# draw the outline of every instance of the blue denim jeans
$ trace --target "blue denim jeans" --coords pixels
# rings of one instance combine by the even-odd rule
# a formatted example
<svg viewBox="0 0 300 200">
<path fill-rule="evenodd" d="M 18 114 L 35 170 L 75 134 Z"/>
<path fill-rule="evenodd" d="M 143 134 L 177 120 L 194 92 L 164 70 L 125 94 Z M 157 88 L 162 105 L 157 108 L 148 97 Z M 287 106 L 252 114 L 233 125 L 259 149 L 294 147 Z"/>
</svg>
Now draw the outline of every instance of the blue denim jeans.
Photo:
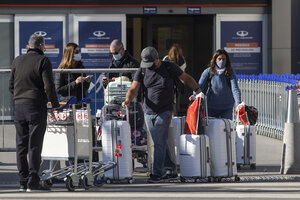
<svg viewBox="0 0 300 200">
<path fill-rule="evenodd" d="M 208 116 L 210 117 L 221 118 L 233 120 L 232 119 L 233 110 L 232 109 L 220 110 L 210 109 L 209 107 L 208 112 Z"/>
<path fill-rule="evenodd" d="M 154 144 L 154 154 L 153 169 L 152 173 L 153 175 L 162 176 L 163 170 L 165 168 L 166 168 L 174 170 L 176 169 L 176 165 L 175 164 L 172 160 L 169 148 L 167 144 L 168 135 L 169 127 L 172 117 L 172 113 L 171 111 L 167 111 L 158 114 L 152 115 L 145 114 L 145 120 L 148 130 L 151 134 Z"/>
</svg>

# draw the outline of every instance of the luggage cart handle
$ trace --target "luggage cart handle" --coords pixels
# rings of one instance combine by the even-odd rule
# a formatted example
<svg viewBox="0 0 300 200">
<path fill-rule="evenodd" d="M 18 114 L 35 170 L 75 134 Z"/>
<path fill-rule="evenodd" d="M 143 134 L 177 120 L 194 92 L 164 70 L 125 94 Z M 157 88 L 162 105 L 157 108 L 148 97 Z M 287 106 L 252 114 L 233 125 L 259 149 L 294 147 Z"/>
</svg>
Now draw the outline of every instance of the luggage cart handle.
<svg viewBox="0 0 300 200">
<path fill-rule="evenodd" d="M 68 100 L 66 104 L 58 108 L 57 110 L 60 111 L 66 108 L 70 105 L 75 104 L 77 104 L 77 98 L 73 96 L 74 97 L 72 97 Z"/>
<path fill-rule="evenodd" d="M 75 104 L 87 103 L 85 104 L 90 104 L 91 102 L 91 98 L 87 97 L 84 98 Z"/>
<path fill-rule="evenodd" d="M 87 97 L 82 99 L 78 102 L 77 103 L 77 98 L 73 96 L 73 97 L 70 98 L 64 105 L 57 109 L 59 111 L 60 111 L 66 108 L 70 105 L 75 104 L 79 104 L 84 103 L 89 104 L 91 102 L 91 98 L 89 98 Z"/>
</svg>

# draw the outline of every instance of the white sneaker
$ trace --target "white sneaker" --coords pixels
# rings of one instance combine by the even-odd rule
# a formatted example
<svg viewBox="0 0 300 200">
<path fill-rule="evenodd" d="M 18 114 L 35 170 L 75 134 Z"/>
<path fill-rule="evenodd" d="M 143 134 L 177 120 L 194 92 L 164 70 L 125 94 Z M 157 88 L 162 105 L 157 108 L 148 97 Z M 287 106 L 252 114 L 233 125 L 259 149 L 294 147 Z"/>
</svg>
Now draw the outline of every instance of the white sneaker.
<svg viewBox="0 0 300 200">
<path fill-rule="evenodd" d="M 21 186 L 20 185 L 19 192 L 26 192 L 27 190 L 27 188 L 23 186 Z"/>
<path fill-rule="evenodd" d="M 41 187 L 37 188 L 27 188 L 26 192 L 31 193 L 43 193 L 51 191 L 49 189 L 45 189 Z"/>
</svg>

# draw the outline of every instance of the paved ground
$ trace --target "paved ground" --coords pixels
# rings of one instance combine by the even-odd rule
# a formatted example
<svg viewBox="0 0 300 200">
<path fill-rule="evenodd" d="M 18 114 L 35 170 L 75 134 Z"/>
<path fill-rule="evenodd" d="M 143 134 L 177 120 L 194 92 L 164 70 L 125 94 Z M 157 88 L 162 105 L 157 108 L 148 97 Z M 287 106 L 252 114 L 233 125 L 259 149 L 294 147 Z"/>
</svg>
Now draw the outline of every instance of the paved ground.
<svg viewBox="0 0 300 200">
<path fill-rule="evenodd" d="M 281 145 L 281 141 L 264 137 L 265 136 L 257 136 L 257 169 L 254 171 L 246 167 L 239 171 L 239 175 L 241 178 L 241 182 L 235 182 L 229 178 L 219 183 L 210 183 L 206 182 L 198 183 L 191 182 L 187 183 L 182 183 L 178 180 L 171 183 L 149 184 L 146 183 L 147 178 L 146 173 L 135 172 L 134 177 L 136 181 L 132 184 L 118 183 L 120 184 L 106 184 L 101 187 L 94 187 L 89 190 L 78 189 L 74 192 L 68 192 L 64 184 L 56 184 L 51 190 L 51 192 L 39 194 L 21 193 L 18 192 L 18 179 L 15 161 L 15 153 L 11 152 L 0 153 L 0 199 L 129 199 L 164 199 L 168 200 L 179 199 L 247 199 L 300 199 L 300 175 L 280 175 Z"/>
</svg>

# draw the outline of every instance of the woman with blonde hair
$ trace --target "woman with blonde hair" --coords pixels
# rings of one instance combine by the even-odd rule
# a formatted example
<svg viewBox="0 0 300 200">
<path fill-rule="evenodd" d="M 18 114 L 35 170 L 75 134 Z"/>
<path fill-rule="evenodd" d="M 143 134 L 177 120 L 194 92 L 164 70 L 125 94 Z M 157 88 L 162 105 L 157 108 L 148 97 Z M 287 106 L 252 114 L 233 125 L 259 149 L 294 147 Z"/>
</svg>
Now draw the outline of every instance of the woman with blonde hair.
<svg viewBox="0 0 300 200">
<path fill-rule="evenodd" d="M 186 62 L 184 57 L 183 54 L 182 49 L 179 44 L 175 43 L 171 46 L 171 47 L 168 53 L 169 54 L 162 59 L 165 61 L 170 61 L 176 63 L 184 72 L 186 67 Z"/>
<path fill-rule="evenodd" d="M 171 46 L 168 55 L 163 58 L 163 61 L 169 61 L 174 63 L 178 65 L 182 71 L 185 71 L 186 66 L 186 62 L 184 57 L 183 54 L 182 49 L 179 44 L 175 43 Z M 181 96 L 184 95 L 184 90 L 185 86 L 182 81 L 178 80 L 175 80 L 175 87 L 174 91 L 175 95 L 174 100 L 174 115 L 180 115 L 179 111 L 180 113 L 181 106 L 180 104 Z"/>
<path fill-rule="evenodd" d="M 57 73 L 56 76 L 55 82 L 56 90 L 60 96 L 60 100 L 63 101 L 68 101 L 72 96 L 76 96 L 78 101 L 85 97 L 86 97 L 86 92 L 89 87 L 91 79 L 92 76 L 88 76 L 87 77 L 85 73 Z M 84 69 L 84 67 L 81 61 L 81 55 L 80 50 L 78 45 L 74 43 L 68 43 L 64 49 L 63 57 L 59 66 L 58 69 Z"/>
<path fill-rule="evenodd" d="M 81 99 L 86 97 L 86 92 L 88 89 L 91 81 L 92 75 L 86 76 L 86 73 L 57 73 L 55 81 L 56 90 L 60 96 L 60 100 L 65 102 L 69 100 L 73 96 L 77 97 L 77 101 L 80 101 Z M 81 61 L 81 56 L 80 49 L 78 45 L 74 43 L 68 43 L 64 49 L 63 57 L 60 64 L 58 68 L 61 69 L 84 69 L 83 63 Z M 93 151 L 92 157 L 93 161 L 98 161 L 98 152 Z M 93 134 L 93 145 L 95 145 L 95 138 L 94 140 L 95 135 Z M 94 134 L 94 126 L 93 124 L 92 128 Z M 83 160 L 78 160 L 78 162 L 83 162 Z M 81 108 L 80 104 L 78 107 L 76 108 Z M 92 123 L 95 124 L 93 120 Z"/>
</svg>

